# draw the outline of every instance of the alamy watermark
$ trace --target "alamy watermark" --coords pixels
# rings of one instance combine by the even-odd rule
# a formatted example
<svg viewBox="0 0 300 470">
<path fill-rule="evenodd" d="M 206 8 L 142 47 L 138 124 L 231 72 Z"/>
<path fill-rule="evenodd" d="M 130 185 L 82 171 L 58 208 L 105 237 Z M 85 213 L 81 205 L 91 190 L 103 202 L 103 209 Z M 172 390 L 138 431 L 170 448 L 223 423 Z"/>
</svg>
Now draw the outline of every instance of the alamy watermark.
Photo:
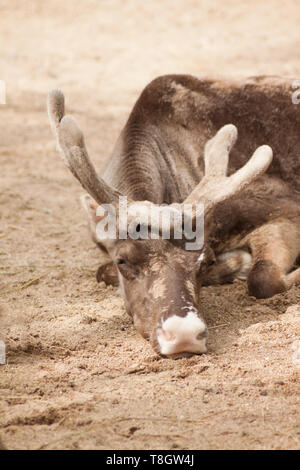
<svg viewBox="0 0 300 470">
<path fill-rule="evenodd" d="M 6 363 L 6 349 L 4 341 L 0 340 L 0 365 L 5 365 Z"/>
<path fill-rule="evenodd" d="M 4 81 L 0 80 L 0 105 L 5 105 L 6 103 L 6 86 Z"/>
<path fill-rule="evenodd" d="M 118 207 L 112 204 L 102 204 L 97 209 L 97 215 L 101 220 L 97 223 L 96 232 L 99 240 L 108 240 L 125 239 L 130 238 L 134 240 L 140 239 L 144 240 L 151 239 L 168 239 L 180 240 L 185 239 L 185 250 L 198 250 L 203 247 L 204 239 L 204 204 L 187 204 L 171 206 L 137 202 L 128 204 L 127 196 L 120 196 L 119 199 Z"/>
</svg>

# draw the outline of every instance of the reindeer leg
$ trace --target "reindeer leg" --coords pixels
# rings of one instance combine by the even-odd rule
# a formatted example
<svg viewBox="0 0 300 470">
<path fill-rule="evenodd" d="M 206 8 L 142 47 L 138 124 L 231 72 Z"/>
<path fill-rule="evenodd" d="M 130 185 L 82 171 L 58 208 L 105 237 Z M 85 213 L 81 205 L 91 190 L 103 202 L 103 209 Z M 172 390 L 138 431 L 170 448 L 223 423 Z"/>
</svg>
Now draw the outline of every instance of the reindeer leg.
<svg viewBox="0 0 300 470">
<path fill-rule="evenodd" d="M 300 282 L 300 270 L 298 269 L 290 273 L 296 259 L 300 252 L 300 218 L 298 217 L 291 220 L 281 218 L 264 225 L 250 234 L 248 238 L 249 247 L 251 248 L 253 259 L 253 265 L 247 279 L 249 294 L 259 298 L 267 298 L 284 291 L 288 289 L 295 283 Z"/>
</svg>

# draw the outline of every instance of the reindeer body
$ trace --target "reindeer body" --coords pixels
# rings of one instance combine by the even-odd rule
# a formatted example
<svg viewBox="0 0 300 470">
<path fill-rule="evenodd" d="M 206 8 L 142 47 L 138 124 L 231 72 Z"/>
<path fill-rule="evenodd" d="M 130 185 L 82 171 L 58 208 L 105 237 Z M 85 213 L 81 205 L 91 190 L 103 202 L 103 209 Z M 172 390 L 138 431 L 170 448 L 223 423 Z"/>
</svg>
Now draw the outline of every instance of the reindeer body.
<svg viewBox="0 0 300 470">
<path fill-rule="evenodd" d="M 290 271 L 300 251 L 300 183 L 298 178 L 300 167 L 299 110 L 292 103 L 288 82 L 280 79 L 259 77 L 235 83 L 199 79 L 184 75 L 171 75 L 157 78 L 147 86 L 136 103 L 109 159 L 100 177 L 96 174 L 85 149 L 83 137 L 74 120 L 64 116 L 63 95 L 56 91 L 49 97 L 49 116 L 56 136 L 60 153 L 74 175 L 94 199 L 86 198 L 84 203 L 89 219 L 92 235 L 101 250 L 106 263 L 99 268 L 97 278 L 110 283 L 120 282 L 127 310 L 141 334 L 149 339 L 157 352 L 167 355 L 185 351 L 200 353 L 206 351 L 206 328 L 198 311 L 200 284 L 231 282 L 236 276 L 247 280 L 250 294 L 260 297 L 269 297 L 300 281 L 300 270 Z M 110 245 L 96 236 L 96 203 L 115 202 L 122 193 L 132 201 L 145 201 L 153 206 L 160 204 L 176 205 L 188 202 L 203 202 L 209 223 L 204 248 L 199 253 L 189 253 L 166 240 L 146 241 L 118 240 Z M 248 156 L 259 144 L 270 144 L 276 156 L 265 175 L 272 158 L 269 146 L 260 146 L 247 164 Z M 228 155 L 236 140 L 236 127 L 239 129 L 239 140 L 232 153 L 228 167 Z M 210 266 L 212 258 L 211 246 L 217 255 L 217 263 Z M 217 129 L 230 122 L 237 126 L 224 126 L 216 135 Z"/>
</svg>

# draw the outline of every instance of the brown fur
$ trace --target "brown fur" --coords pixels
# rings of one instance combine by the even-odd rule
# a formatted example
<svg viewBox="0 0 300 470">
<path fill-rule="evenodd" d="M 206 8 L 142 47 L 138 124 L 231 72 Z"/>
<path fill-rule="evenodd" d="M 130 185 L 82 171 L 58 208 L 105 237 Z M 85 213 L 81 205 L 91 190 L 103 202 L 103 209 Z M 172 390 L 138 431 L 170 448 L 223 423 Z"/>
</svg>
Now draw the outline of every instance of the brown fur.
<svg viewBox="0 0 300 470">
<path fill-rule="evenodd" d="M 119 283 L 117 270 L 115 265 L 112 263 L 108 263 L 110 264 L 103 265 L 99 267 L 96 274 L 96 278 L 99 283 L 102 281 L 106 283 L 106 285 L 109 285 L 118 286 Z"/>
<path fill-rule="evenodd" d="M 117 189 L 126 190 L 137 199 L 145 198 L 154 202 L 164 202 L 183 201 L 203 174 L 203 151 L 206 141 L 223 125 L 229 122 L 235 123 L 239 131 L 239 138 L 230 158 L 230 173 L 245 164 L 247 156 L 260 144 L 267 143 L 273 148 L 274 154 L 273 162 L 267 173 L 240 194 L 220 204 L 215 210 L 215 224 L 210 237 L 211 244 L 217 253 L 243 245 L 251 250 L 255 245 L 257 250 L 261 246 L 262 254 L 255 260 L 248 284 L 251 294 L 270 296 L 284 289 L 286 285 L 282 277 L 289 270 L 299 251 L 299 246 L 288 245 L 284 252 L 283 259 L 275 261 L 276 270 L 271 261 L 282 248 L 271 243 L 262 228 L 258 235 L 248 236 L 257 228 L 284 215 L 289 221 L 300 215 L 300 140 L 299 136 L 300 122 L 299 109 L 291 101 L 291 81 L 275 77 L 255 77 L 239 82 L 200 80 L 194 77 L 173 75 L 157 78 L 147 86 L 133 109 L 122 135 L 122 153 L 115 153 L 113 158 L 119 161 L 120 174 L 122 165 L 139 167 L 140 171 L 133 173 L 124 173 Z M 157 185 L 144 185 L 141 193 L 137 182 L 142 180 L 141 176 L 153 176 L 156 171 L 160 173 L 159 182 L 165 190 L 157 191 Z M 219 268 L 218 279 L 222 282 L 232 281 L 235 274 L 227 265 Z M 254 287 L 263 279 L 270 287 Z M 290 228 L 286 228 L 280 236 L 283 240 Z M 266 243 L 271 253 L 267 255 L 263 247 Z M 140 135 L 143 140 L 144 153 L 139 143 Z M 261 263 L 260 257 L 269 259 L 269 263 Z M 298 223 L 293 232 L 298 233 Z M 164 158 L 156 158 L 157 152 Z"/>
<path fill-rule="evenodd" d="M 281 273 L 279 268 L 273 262 L 263 259 L 256 262 L 253 267 L 247 279 L 249 294 L 258 298 L 267 298 L 272 296 L 285 290 L 285 285 L 281 277 Z"/>
<path fill-rule="evenodd" d="M 224 124 L 233 123 L 239 130 L 239 139 L 231 153 L 228 171 L 230 175 L 243 166 L 256 148 L 264 143 L 270 145 L 274 153 L 274 159 L 268 171 L 239 194 L 219 203 L 214 209 L 214 221 L 207 223 L 206 244 L 198 253 L 186 251 L 171 241 L 161 240 L 142 241 L 120 240 L 108 248 L 98 240 L 99 247 L 110 263 L 107 268 L 101 267 L 96 278 L 115 283 L 117 271 L 124 292 L 126 308 L 143 336 L 150 339 L 155 350 L 159 350 L 155 333 L 159 321 L 171 314 L 182 315 L 188 302 L 197 309 L 199 288 L 205 276 L 204 282 L 231 282 L 243 266 L 243 257 L 234 255 L 234 259 L 216 263 L 216 267 L 208 267 L 214 257 L 209 248 L 209 244 L 217 255 L 232 250 L 245 250 L 252 254 L 252 264 L 248 277 L 249 293 L 259 298 L 269 297 L 288 288 L 294 283 L 300 281 L 300 271 L 290 272 L 300 250 L 300 140 L 299 136 L 300 122 L 299 109 L 291 101 L 291 81 L 275 77 L 253 77 L 243 81 L 232 82 L 200 79 L 186 75 L 170 75 L 157 78 L 145 88 L 133 109 L 102 175 L 105 182 L 97 195 L 97 188 L 102 182 L 96 179 L 89 190 L 89 179 L 93 178 L 93 168 L 85 162 L 86 173 L 78 180 L 98 202 L 103 198 L 115 200 L 120 192 L 135 201 L 150 201 L 156 204 L 182 203 L 202 180 L 204 173 L 204 146 Z M 81 155 L 66 150 L 67 164 L 77 178 L 78 172 L 75 164 Z M 86 207 L 94 240 L 96 218 L 94 205 L 87 203 Z M 83 137 L 75 132 L 72 121 L 68 117 L 65 128 L 70 125 L 79 145 Z M 53 122 L 57 127 L 63 113 L 59 108 Z M 203 254 L 201 266 L 196 261 Z"/>
</svg>

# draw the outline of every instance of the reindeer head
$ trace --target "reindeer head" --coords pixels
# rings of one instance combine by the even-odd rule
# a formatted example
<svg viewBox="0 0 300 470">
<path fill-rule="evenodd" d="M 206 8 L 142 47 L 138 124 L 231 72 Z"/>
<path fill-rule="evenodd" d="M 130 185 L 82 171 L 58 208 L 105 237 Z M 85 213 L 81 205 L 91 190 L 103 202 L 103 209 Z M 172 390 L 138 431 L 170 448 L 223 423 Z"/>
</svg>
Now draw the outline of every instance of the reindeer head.
<svg viewBox="0 0 300 470">
<path fill-rule="evenodd" d="M 166 209 L 183 215 L 187 206 L 193 208 L 189 215 L 192 227 L 196 227 L 199 219 L 204 217 L 204 244 L 193 249 L 186 249 L 187 238 L 182 225 L 182 237 L 176 237 L 174 219 L 170 226 L 169 238 L 164 237 L 163 225 L 165 210 L 149 201 L 138 201 L 127 200 L 126 221 L 121 235 L 120 228 L 120 199 L 125 197 L 98 176 L 89 158 L 85 145 L 83 135 L 76 122 L 71 116 L 64 116 L 64 96 L 58 89 L 49 93 L 48 110 L 52 129 L 56 137 L 58 151 L 68 167 L 90 196 L 84 196 L 83 203 L 86 210 L 93 239 L 116 268 L 127 311 L 132 317 L 137 330 L 150 341 L 155 351 L 166 356 L 182 352 L 197 353 L 206 352 L 207 329 L 199 310 L 199 288 L 209 266 L 214 260 L 214 255 L 207 242 L 213 211 L 216 205 L 236 194 L 265 172 L 272 159 L 272 150 L 266 145 L 258 148 L 246 165 L 229 177 L 226 177 L 229 153 L 237 138 L 237 129 L 231 124 L 225 126 L 206 144 L 204 153 L 205 175 L 199 183 L 182 204 L 170 204 Z M 114 236 L 108 236 L 98 229 L 104 219 L 112 215 L 116 221 Z M 137 218 L 131 210 L 135 206 L 148 213 L 152 211 L 155 217 L 143 219 Z M 129 237 L 132 225 L 145 235 L 138 237 Z"/>
</svg>

